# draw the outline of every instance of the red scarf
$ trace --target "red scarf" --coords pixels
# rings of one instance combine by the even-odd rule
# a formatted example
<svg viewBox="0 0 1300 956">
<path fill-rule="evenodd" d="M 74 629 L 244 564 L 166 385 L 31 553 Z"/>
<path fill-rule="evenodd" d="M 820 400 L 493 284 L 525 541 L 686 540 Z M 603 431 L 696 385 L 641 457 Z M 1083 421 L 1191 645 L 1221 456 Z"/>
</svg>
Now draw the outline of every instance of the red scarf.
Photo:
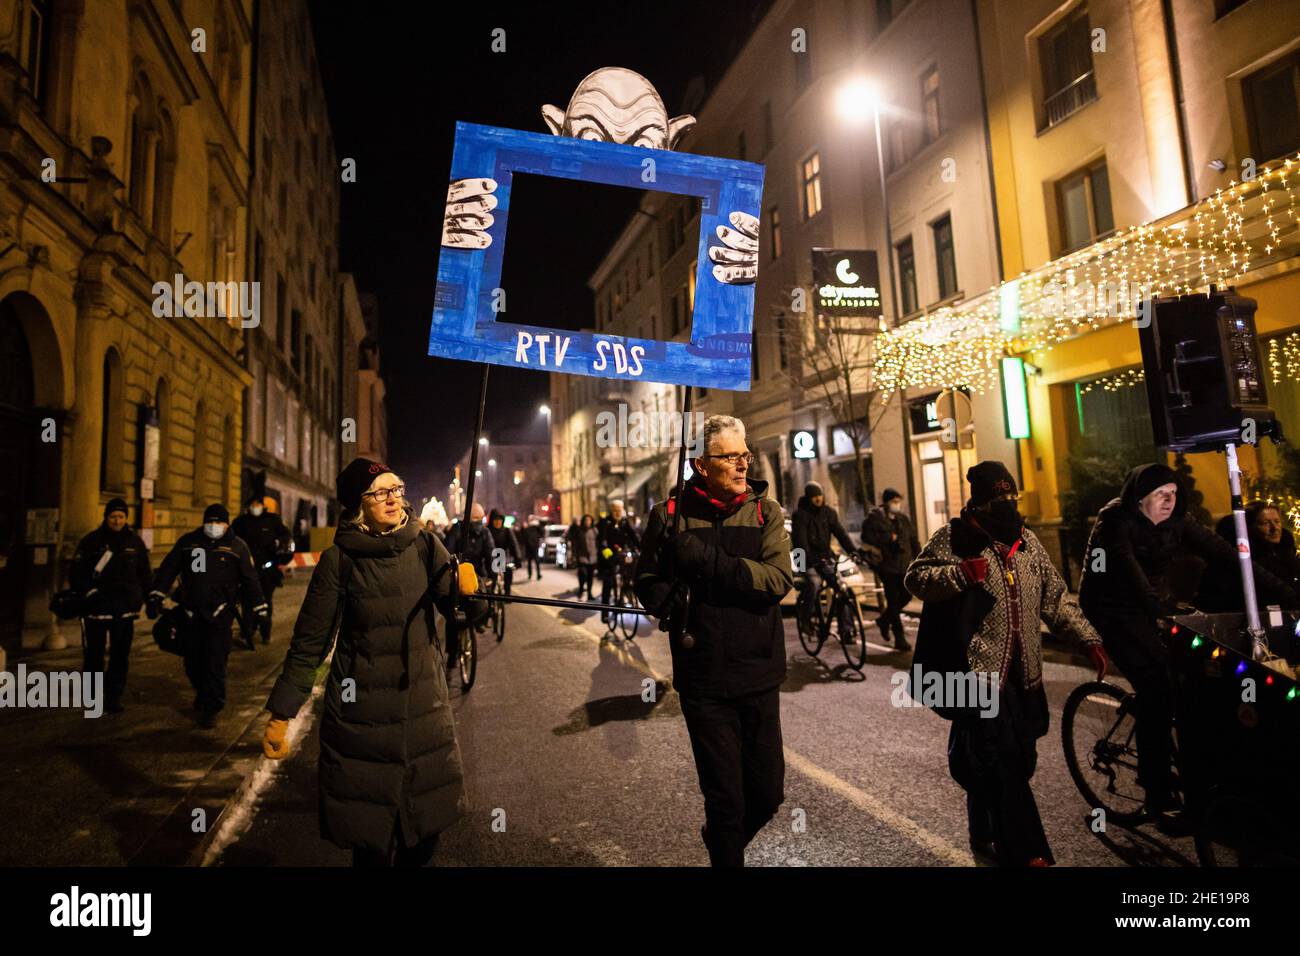
<svg viewBox="0 0 1300 956">
<path fill-rule="evenodd" d="M 685 485 L 697 496 L 696 501 L 701 501 L 719 517 L 723 518 L 731 516 L 741 508 L 749 496 L 749 488 L 729 500 L 720 500 L 711 496 L 703 486 L 691 480 Z M 670 498 L 668 504 L 668 512 L 670 516 L 674 511 L 675 500 Z"/>
</svg>

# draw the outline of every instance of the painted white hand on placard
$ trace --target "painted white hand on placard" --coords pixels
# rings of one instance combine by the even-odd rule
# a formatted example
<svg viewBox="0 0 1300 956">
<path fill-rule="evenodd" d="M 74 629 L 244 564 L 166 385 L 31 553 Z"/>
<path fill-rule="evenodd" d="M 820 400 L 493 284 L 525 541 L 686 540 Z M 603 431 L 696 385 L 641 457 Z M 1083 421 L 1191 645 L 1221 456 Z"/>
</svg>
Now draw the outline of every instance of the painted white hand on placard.
<svg viewBox="0 0 1300 956">
<path fill-rule="evenodd" d="M 709 248 L 709 255 L 715 264 L 711 272 L 716 280 L 725 284 L 740 284 L 751 283 L 756 280 L 758 264 L 758 241 L 759 219 L 749 214 L 737 211 L 730 214 L 729 219 L 734 229 L 719 225 L 716 230 L 718 237 L 724 245 Z"/>
<path fill-rule="evenodd" d="M 441 245 L 450 247 L 468 249 L 484 249 L 491 245 L 491 237 L 487 232 L 494 222 L 491 212 L 499 203 L 493 193 L 498 185 L 495 180 L 488 178 L 470 178 L 452 181 L 448 190 Z"/>
</svg>

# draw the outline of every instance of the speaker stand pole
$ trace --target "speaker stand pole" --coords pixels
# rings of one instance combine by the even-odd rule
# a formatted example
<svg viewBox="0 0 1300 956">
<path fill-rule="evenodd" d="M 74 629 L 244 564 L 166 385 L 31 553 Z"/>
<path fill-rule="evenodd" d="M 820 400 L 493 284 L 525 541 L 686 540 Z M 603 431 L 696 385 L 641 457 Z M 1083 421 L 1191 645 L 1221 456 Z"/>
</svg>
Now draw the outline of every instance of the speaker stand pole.
<svg viewBox="0 0 1300 956">
<path fill-rule="evenodd" d="M 1234 531 L 1244 598 L 1248 631 L 1251 638 L 1252 658 L 1257 661 L 1262 660 L 1267 649 L 1259 615 L 1244 505 L 1241 493 L 1240 471 L 1235 443 L 1228 442 L 1226 446 L 1227 465 L 1233 515 Z"/>
</svg>

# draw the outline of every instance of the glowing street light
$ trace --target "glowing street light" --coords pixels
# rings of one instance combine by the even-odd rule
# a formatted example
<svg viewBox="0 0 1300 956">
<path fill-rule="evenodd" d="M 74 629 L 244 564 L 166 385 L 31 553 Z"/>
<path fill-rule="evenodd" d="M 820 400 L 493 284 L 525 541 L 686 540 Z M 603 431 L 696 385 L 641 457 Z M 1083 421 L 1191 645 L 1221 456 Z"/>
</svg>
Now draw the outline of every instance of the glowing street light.
<svg viewBox="0 0 1300 956">
<path fill-rule="evenodd" d="M 873 83 L 864 79 L 855 79 L 840 89 L 837 98 L 837 110 L 841 118 L 849 122 L 862 122 L 877 115 L 882 102 L 879 90 Z"/>
</svg>

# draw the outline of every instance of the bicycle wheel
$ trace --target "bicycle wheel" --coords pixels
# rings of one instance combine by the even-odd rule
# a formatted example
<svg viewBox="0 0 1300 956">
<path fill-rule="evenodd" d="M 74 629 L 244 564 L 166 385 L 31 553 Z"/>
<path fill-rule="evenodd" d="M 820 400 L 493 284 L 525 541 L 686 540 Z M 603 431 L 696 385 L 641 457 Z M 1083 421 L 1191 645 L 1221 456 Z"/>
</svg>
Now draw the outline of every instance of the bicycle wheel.
<svg viewBox="0 0 1300 956">
<path fill-rule="evenodd" d="M 605 638 L 611 637 L 617 632 L 621 615 L 616 611 L 607 611 L 605 621 L 606 631 Z M 621 598 L 621 587 L 616 576 L 609 589 L 607 602 L 601 602 L 614 606 L 619 606 Z"/>
<path fill-rule="evenodd" d="M 1137 781 L 1138 759 L 1136 736 L 1135 696 L 1114 685 L 1092 680 L 1076 688 L 1068 698 L 1063 711 L 1062 734 L 1064 753 L 1069 771 L 1077 787 L 1091 808 L 1104 810 L 1107 822 L 1133 823 L 1141 816 L 1145 793 Z"/>
<path fill-rule="evenodd" d="M 846 586 L 834 605 L 835 616 L 832 620 L 832 626 L 836 628 L 837 634 L 848 665 L 856 671 L 861 671 L 865 663 L 867 655 L 867 640 L 856 593 L 850 588 Z"/>
<path fill-rule="evenodd" d="M 805 651 L 811 656 L 816 657 L 822 648 L 825 638 L 825 634 L 821 626 L 820 603 L 819 599 L 811 606 L 801 594 L 796 601 L 796 626 L 800 642 Z"/>
<path fill-rule="evenodd" d="M 641 619 L 641 615 L 634 613 L 619 614 L 619 627 L 625 639 L 632 640 L 637 636 Z M 620 590 L 620 606 L 631 608 L 639 608 L 639 602 L 631 588 L 626 586 Z"/>
<path fill-rule="evenodd" d="M 471 626 L 463 629 L 459 635 L 459 652 L 457 662 L 461 682 L 462 692 L 467 693 L 472 687 L 476 678 L 477 658 L 477 634 L 475 628 Z"/>
<path fill-rule="evenodd" d="M 501 601 L 496 601 L 494 613 L 494 629 L 496 633 L 497 642 L 500 643 L 504 638 L 507 608 L 507 602 Z"/>
</svg>

